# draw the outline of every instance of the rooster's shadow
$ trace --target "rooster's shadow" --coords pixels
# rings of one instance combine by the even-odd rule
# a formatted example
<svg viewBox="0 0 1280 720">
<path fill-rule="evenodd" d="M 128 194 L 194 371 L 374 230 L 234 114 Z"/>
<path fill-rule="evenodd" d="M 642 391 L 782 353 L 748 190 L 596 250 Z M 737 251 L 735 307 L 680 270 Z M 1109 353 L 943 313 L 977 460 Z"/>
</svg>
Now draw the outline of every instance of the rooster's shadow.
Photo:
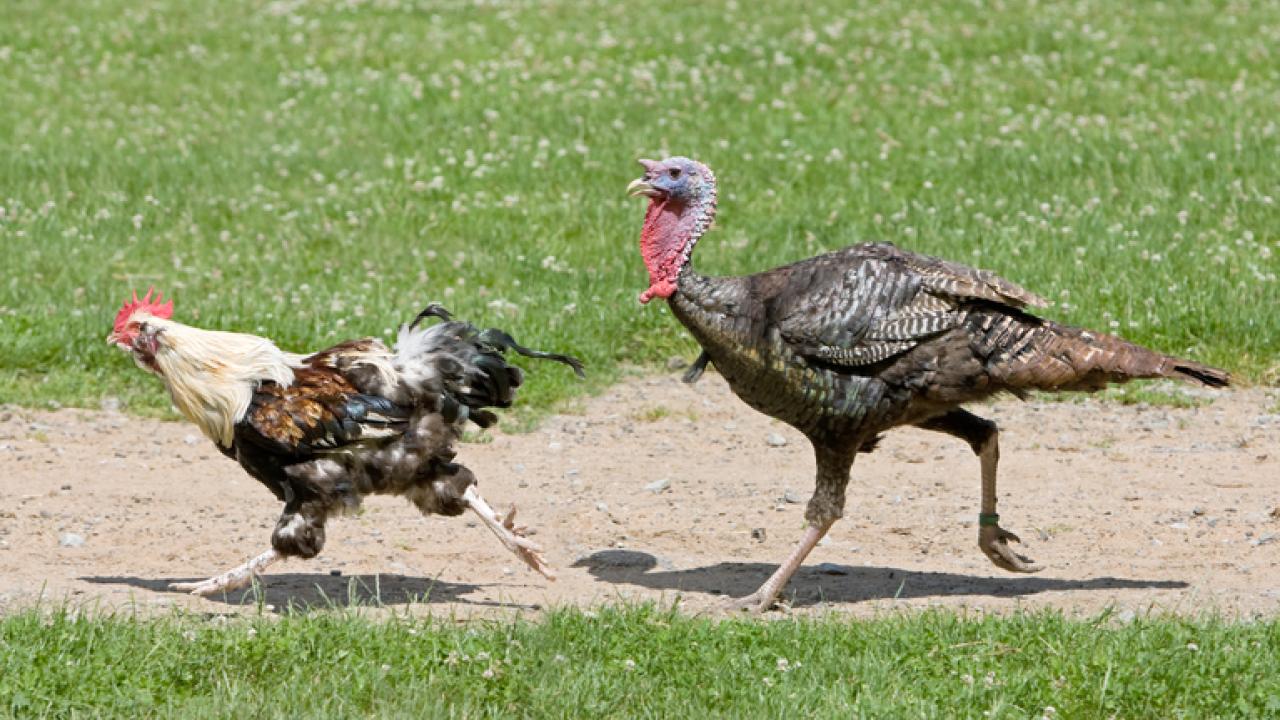
<svg viewBox="0 0 1280 720">
<path fill-rule="evenodd" d="M 1022 575 L 999 577 L 913 570 L 890 567 L 837 565 L 825 563 L 817 566 L 804 566 L 796 572 L 783 594 L 795 608 L 824 603 L 855 603 L 881 599 L 962 596 L 1017 597 L 1055 591 L 1102 591 L 1126 589 L 1177 589 L 1189 587 L 1189 583 L 1177 580 L 1153 580 L 1101 577 L 1078 580 Z M 700 567 L 678 569 L 648 553 L 629 550 L 602 550 L 582 558 L 574 564 L 602 582 L 634 585 L 652 589 L 703 593 L 728 597 L 744 597 L 755 591 L 778 567 L 772 564 L 745 562 L 723 562 Z"/>
<path fill-rule="evenodd" d="M 277 613 L 303 613 L 319 609 L 418 604 L 454 604 L 514 609 L 538 609 L 538 604 L 509 601 L 474 599 L 466 597 L 482 589 L 481 585 L 449 582 L 437 579 L 396 574 L 346 575 L 339 576 L 303 573 L 264 574 L 253 586 L 208 596 L 206 600 L 231 606 L 260 606 Z M 176 594 L 170 584 L 197 581 L 204 578 L 150 578 L 126 576 L 92 576 L 79 578 L 87 582 L 103 584 L 123 584 L 159 593 Z"/>
</svg>

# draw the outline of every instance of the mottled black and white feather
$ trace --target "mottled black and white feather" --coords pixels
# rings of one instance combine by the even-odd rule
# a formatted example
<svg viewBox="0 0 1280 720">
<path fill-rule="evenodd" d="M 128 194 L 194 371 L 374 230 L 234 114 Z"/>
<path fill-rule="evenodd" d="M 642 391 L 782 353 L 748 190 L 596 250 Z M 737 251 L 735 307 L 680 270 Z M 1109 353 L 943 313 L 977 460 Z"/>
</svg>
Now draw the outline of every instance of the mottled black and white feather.
<svg viewBox="0 0 1280 720">
<path fill-rule="evenodd" d="M 262 382 L 254 393 L 248 409 L 235 425 L 234 442 L 223 450 L 287 504 L 272 545 L 281 554 L 311 557 L 323 546 L 323 525 L 327 516 L 354 508 L 368 494 L 402 494 L 426 513 L 458 514 L 463 511 L 462 494 L 475 480 L 470 471 L 454 462 L 455 445 L 468 422 L 487 428 L 498 419 L 492 409 L 510 407 L 524 378 L 522 371 L 504 359 L 508 349 L 529 357 L 552 359 L 569 365 L 581 376 L 582 364 L 573 357 L 530 350 L 517 344 L 507 333 L 452 320 L 446 311 L 433 305 L 400 330 L 393 349 L 372 338 L 345 342 L 301 359 L 291 384 Z M 423 318 L 441 317 L 442 323 L 422 324 Z"/>
</svg>

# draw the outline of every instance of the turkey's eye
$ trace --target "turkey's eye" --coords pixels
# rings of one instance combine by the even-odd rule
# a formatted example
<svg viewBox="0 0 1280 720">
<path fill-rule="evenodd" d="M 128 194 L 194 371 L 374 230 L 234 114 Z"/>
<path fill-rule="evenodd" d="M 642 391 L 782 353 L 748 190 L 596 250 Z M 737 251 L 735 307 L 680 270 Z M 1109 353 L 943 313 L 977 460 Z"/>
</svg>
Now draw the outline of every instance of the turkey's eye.
<svg viewBox="0 0 1280 720">
<path fill-rule="evenodd" d="M 670 177 L 674 180 L 674 179 L 678 179 L 681 175 L 681 170 L 678 168 L 671 168 L 668 172 Z"/>
</svg>

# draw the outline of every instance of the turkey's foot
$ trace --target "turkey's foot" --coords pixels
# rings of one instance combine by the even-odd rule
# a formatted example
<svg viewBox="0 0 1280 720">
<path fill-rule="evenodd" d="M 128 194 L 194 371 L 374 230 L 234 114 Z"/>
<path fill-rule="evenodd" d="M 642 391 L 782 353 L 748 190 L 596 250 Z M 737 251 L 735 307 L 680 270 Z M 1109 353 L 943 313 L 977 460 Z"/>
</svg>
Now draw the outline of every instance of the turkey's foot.
<svg viewBox="0 0 1280 720">
<path fill-rule="evenodd" d="M 770 577 L 757 591 L 743 598 L 735 598 L 725 604 L 725 611 L 739 611 L 744 610 L 757 615 L 769 610 L 779 603 L 779 596 L 809 553 L 836 521 L 833 519 L 810 524 L 800 542 L 788 557 Z"/>
<path fill-rule="evenodd" d="M 744 612 L 754 615 L 760 615 L 773 609 L 786 610 L 790 607 L 778 598 L 776 594 L 768 593 L 763 588 L 747 596 L 740 598 L 730 598 L 721 604 L 720 609 L 724 612 L 734 614 Z"/>
<path fill-rule="evenodd" d="M 257 556 L 240 566 L 219 575 L 197 582 L 171 583 L 169 587 L 173 590 L 184 592 L 199 596 L 208 596 L 221 592 L 225 592 L 241 588 L 250 584 L 255 576 L 263 569 L 281 557 L 273 548 Z"/>
<path fill-rule="evenodd" d="M 1031 559 L 1014 551 L 1009 545 L 1010 541 L 1020 543 L 1020 538 L 1015 534 L 996 525 L 980 526 L 979 547 L 992 563 L 1004 570 L 1012 572 L 1030 573 L 1039 571 L 1044 568 Z"/>
<path fill-rule="evenodd" d="M 542 549 L 526 537 L 527 528 L 523 526 L 515 526 L 514 521 L 516 510 L 514 504 L 505 515 L 500 515 L 487 504 L 472 484 L 464 491 L 463 499 L 471 510 L 476 513 L 507 549 L 514 553 L 518 558 L 532 569 L 550 580 L 555 580 L 554 571 L 547 565 L 542 555 Z"/>
</svg>

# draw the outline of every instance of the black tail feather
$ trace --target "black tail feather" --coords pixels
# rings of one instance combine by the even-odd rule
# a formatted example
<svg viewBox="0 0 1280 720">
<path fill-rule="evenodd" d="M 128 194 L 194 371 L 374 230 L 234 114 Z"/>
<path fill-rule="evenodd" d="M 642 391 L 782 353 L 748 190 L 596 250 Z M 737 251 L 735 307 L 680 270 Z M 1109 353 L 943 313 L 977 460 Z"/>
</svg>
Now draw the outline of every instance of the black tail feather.
<svg viewBox="0 0 1280 720">
<path fill-rule="evenodd" d="M 414 329 L 425 319 L 431 317 L 437 317 L 447 322 L 451 320 L 453 316 L 448 310 L 438 303 L 432 302 L 418 314 L 410 324 L 409 328 Z"/>
<path fill-rule="evenodd" d="M 1206 386 L 1217 388 L 1230 386 L 1230 375 L 1224 371 L 1196 363 L 1184 361 L 1178 361 L 1173 367 L 1174 373 L 1186 379 L 1196 381 Z"/>
<path fill-rule="evenodd" d="M 512 336 L 501 330 L 494 328 L 490 328 L 481 332 L 478 336 L 478 340 L 501 351 L 510 349 L 523 356 L 536 359 L 543 359 L 556 361 L 570 366 L 578 377 L 585 378 L 584 366 L 579 359 L 568 355 L 534 350 L 525 347 L 516 342 Z"/>
<path fill-rule="evenodd" d="M 528 358 L 552 360 L 570 366 L 579 377 L 586 377 L 581 361 L 572 356 L 535 350 L 522 346 L 509 334 L 497 328 L 480 330 L 465 321 L 454 321 L 452 313 L 434 301 L 421 311 L 408 326 L 412 330 L 428 318 L 438 318 L 446 324 L 440 327 L 441 339 L 452 347 L 436 359 L 438 372 L 445 378 L 445 398 L 440 411 L 446 422 L 453 423 L 464 417 L 482 427 L 488 427 L 497 421 L 497 415 L 485 408 L 509 408 L 513 404 L 516 389 L 521 385 L 524 377 L 521 369 L 506 362 L 504 355 L 508 349 Z"/>
</svg>

